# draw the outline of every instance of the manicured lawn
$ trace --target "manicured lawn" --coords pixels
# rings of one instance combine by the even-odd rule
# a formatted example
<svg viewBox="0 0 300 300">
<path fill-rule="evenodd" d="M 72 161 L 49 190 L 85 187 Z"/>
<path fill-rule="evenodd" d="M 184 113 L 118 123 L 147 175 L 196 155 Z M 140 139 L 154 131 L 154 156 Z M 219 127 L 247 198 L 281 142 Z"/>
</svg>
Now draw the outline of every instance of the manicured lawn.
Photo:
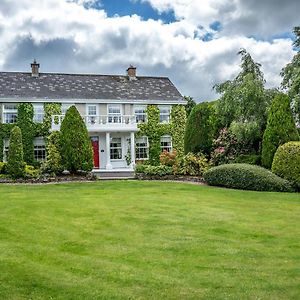
<svg viewBox="0 0 300 300">
<path fill-rule="evenodd" d="M 299 245 L 300 229 L 300 194 L 235 191 L 188 184 L 126 181 L 25 186 L 17 185 L 0 185 L 0 299 L 283 299 L 300 299 L 300 249 Z"/>
</svg>

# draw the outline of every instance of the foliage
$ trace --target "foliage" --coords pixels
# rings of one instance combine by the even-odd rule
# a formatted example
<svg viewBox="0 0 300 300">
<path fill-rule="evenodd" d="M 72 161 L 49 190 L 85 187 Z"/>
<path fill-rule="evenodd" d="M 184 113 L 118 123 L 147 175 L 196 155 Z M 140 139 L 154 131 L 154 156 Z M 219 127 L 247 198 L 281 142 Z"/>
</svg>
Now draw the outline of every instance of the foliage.
<svg viewBox="0 0 300 300">
<path fill-rule="evenodd" d="M 201 152 L 206 154 L 210 154 L 212 146 L 213 139 L 216 131 L 216 119 L 214 105 L 208 102 L 204 102 L 195 106 L 189 116 L 187 123 L 185 135 L 185 152 L 186 154 L 190 152 L 195 153 Z"/>
<path fill-rule="evenodd" d="M 56 175 L 62 173 L 63 169 L 63 167 L 61 155 L 61 146 L 60 142 L 61 134 L 59 131 L 53 131 L 48 137 L 46 148 L 47 152 L 47 159 L 42 168 L 44 172 L 56 174 Z"/>
<path fill-rule="evenodd" d="M 192 110 L 196 105 L 196 103 L 193 99 L 192 97 L 188 96 L 184 96 L 184 100 L 187 101 L 187 104 L 185 105 L 186 115 L 188 118 Z"/>
<path fill-rule="evenodd" d="M 272 163 L 274 155 L 277 149 L 280 145 L 290 141 L 299 141 L 299 135 L 297 131 L 290 107 L 290 102 L 288 96 L 283 94 L 280 94 L 275 97 L 272 103 L 269 113 L 266 129 L 263 136 L 262 151 L 262 165 L 267 168 L 271 168 Z"/>
<path fill-rule="evenodd" d="M 7 172 L 7 163 L 4 162 L 0 162 L 0 174 L 6 174 Z"/>
<path fill-rule="evenodd" d="M 11 132 L 9 144 L 8 158 L 7 167 L 7 171 L 9 175 L 13 178 L 20 178 L 24 177 L 24 166 L 25 166 L 23 158 L 23 153 L 22 134 L 21 129 L 17 126 L 15 126 L 12 130 Z"/>
<path fill-rule="evenodd" d="M 292 100 L 292 107 L 295 119 L 299 125 L 300 123 L 300 26 L 294 28 L 294 33 L 296 37 L 294 45 L 298 50 L 291 62 L 287 64 L 285 68 L 282 69 L 281 75 L 283 78 L 282 83 L 282 87 L 288 91 L 289 96 Z"/>
<path fill-rule="evenodd" d="M 290 181 L 295 182 L 300 189 L 300 142 L 289 142 L 280 146 L 275 153 L 274 158 L 272 165 L 272 172 L 281 177 Z"/>
<path fill-rule="evenodd" d="M 24 156 L 24 161 L 27 163 L 33 163 L 34 157 L 33 152 L 34 154 L 34 146 L 33 141 L 35 134 L 35 129 L 33 121 L 34 112 L 32 103 L 21 103 L 19 104 L 18 105 L 18 114 L 17 123 L 22 133 L 23 150 Z"/>
<path fill-rule="evenodd" d="M 173 166 L 176 162 L 177 155 L 177 151 L 175 150 L 174 150 L 170 152 L 164 151 L 160 154 L 160 163 L 163 165 L 169 166 Z"/>
<path fill-rule="evenodd" d="M 45 111 L 44 119 L 42 125 L 42 130 L 45 136 L 49 135 L 52 121 L 52 115 L 60 115 L 61 113 L 61 103 L 45 103 L 44 106 L 44 113 Z"/>
<path fill-rule="evenodd" d="M 207 159 L 204 154 L 200 153 L 195 154 L 190 152 L 183 157 L 180 168 L 180 173 L 185 174 L 183 175 L 199 176 L 203 176 L 203 175 L 209 168 L 209 164 Z"/>
<path fill-rule="evenodd" d="M 259 165 L 261 160 L 261 156 L 257 154 L 240 154 L 242 155 L 238 155 L 233 161 L 236 163 L 245 163 L 255 165 Z"/>
<path fill-rule="evenodd" d="M 290 192 L 295 191 L 291 183 L 279 177 L 268 170 L 261 167 L 245 164 L 227 164 L 211 168 L 211 169 L 204 173 L 204 178 L 209 185 L 231 188 L 246 190 L 267 191 Z"/>
<path fill-rule="evenodd" d="M 61 152 L 63 164 L 64 168 L 73 174 L 79 171 L 91 171 L 93 167 L 93 152 L 91 143 L 86 126 L 79 113 L 75 106 L 71 106 L 67 111 L 61 125 Z"/>
<path fill-rule="evenodd" d="M 35 168 L 34 166 L 28 165 L 26 163 L 24 171 L 25 172 L 24 177 L 27 179 L 34 179 L 39 177 L 40 175 L 40 170 Z"/>
<path fill-rule="evenodd" d="M 245 122 L 256 120 L 261 128 L 263 128 L 266 121 L 267 113 L 267 109 L 269 105 L 269 97 L 265 96 L 264 84 L 265 82 L 263 74 L 260 69 L 261 65 L 253 60 L 250 54 L 249 55 L 244 48 L 237 53 L 241 56 L 241 72 L 231 81 L 229 80 L 223 83 L 215 85 L 214 88 L 218 93 L 222 94 L 221 98 L 217 103 L 216 109 L 221 122 L 221 127 L 229 127 L 232 121 Z"/>
<path fill-rule="evenodd" d="M 161 124 L 159 121 L 159 109 L 157 105 L 147 105 L 147 123 L 143 123 L 137 124 L 140 130 L 136 137 L 143 136 L 147 136 L 149 143 L 149 164 L 154 165 L 159 165 L 159 156 L 161 152 L 161 147 L 160 142 L 161 136 L 168 134 L 172 137 L 172 141 L 173 149 L 177 151 L 178 156 L 182 155 L 184 150 L 184 135 L 186 119 L 185 108 L 181 105 L 176 105 L 172 106 L 171 115 L 171 120 L 169 124 Z"/>
<path fill-rule="evenodd" d="M 153 176 L 160 176 L 171 175 L 173 174 L 173 170 L 172 167 L 164 165 L 150 166 L 152 165 L 143 165 L 141 164 L 136 166 L 135 171 L 137 173 L 142 173 L 146 175 Z"/>
</svg>

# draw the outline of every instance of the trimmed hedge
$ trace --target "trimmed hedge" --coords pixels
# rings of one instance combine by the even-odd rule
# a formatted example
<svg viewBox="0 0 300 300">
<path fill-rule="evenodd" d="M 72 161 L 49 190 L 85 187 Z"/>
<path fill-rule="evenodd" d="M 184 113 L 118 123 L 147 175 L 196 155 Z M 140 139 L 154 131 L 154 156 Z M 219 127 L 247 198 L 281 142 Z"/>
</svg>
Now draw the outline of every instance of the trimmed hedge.
<svg viewBox="0 0 300 300">
<path fill-rule="evenodd" d="M 266 191 L 291 192 L 296 191 L 290 182 L 279 177 L 268 170 L 261 167 L 247 164 L 226 164 L 228 165 L 223 165 L 212 168 L 205 173 L 204 176 L 205 181 L 210 185 L 245 190 Z"/>
<path fill-rule="evenodd" d="M 160 176 L 171 175 L 173 174 L 173 170 L 172 167 L 164 165 L 160 165 L 156 166 L 147 165 L 139 164 L 141 165 L 136 165 L 135 170 L 136 174 L 141 173 L 147 175 L 155 175 Z"/>
<path fill-rule="evenodd" d="M 288 142 L 278 148 L 275 154 L 274 159 L 272 165 L 272 172 L 281 177 L 285 179 L 296 183 L 300 189 L 300 142 Z"/>
</svg>

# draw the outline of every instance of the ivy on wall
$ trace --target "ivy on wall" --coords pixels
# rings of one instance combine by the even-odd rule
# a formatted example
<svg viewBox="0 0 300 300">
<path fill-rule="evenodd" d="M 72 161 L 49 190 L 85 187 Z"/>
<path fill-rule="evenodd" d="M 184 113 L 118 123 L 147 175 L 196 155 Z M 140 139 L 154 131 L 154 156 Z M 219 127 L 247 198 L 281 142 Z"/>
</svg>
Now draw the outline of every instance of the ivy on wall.
<svg viewBox="0 0 300 300">
<path fill-rule="evenodd" d="M 15 125 L 19 126 L 22 132 L 24 159 L 25 163 L 32 164 L 34 161 L 34 146 L 33 141 L 35 137 L 41 136 L 46 137 L 50 134 L 51 122 L 51 115 L 61 114 L 61 103 L 44 103 L 44 116 L 43 123 L 34 123 L 33 119 L 34 115 L 34 112 L 32 103 L 19 103 L 18 106 L 18 115 L 16 124 L 0 124 L 0 161 L 3 161 L 3 146 L 4 139 L 9 139 L 11 130 Z"/>
<path fill-rule="evenodd" d="M 138 125 L 140 130 L 137 135 L 137 137 L 146 136 L 148 137 L 149 147 L 149 164 L 154 165 L 159 165 L 159 156 L 161 152 L 160 140 L 162 135 L 170 135 L 172 138 L 172 142 L 173 150 L 177 151 L 178 155 L 182 155 L 184 152 L 184 135 L 186 120 L 186 114 L 185 109 L 183 105 L 176 105 L 172 106 L 171 115 L 171 120 L 169 124 L 160 123 L 160 114 L 159 109 L 157 105 L 147 105 L 147 123 L 143 123 Z"/>
</svg>

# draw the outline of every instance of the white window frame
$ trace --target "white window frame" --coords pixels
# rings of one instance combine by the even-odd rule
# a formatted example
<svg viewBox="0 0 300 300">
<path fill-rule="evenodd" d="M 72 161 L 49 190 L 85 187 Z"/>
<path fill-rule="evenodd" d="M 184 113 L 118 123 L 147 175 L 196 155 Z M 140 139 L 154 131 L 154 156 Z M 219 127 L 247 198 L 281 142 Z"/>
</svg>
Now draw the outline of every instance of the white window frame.
<svg viewBox="0 0 300 300">
<path fill-rule="evenodd" d="M 76 105 L 73 103 L 61 103 L 61 114 L 64 115 L 65 115 L 67 111 L 71 106 Z"/>
<path fill-rule="evenodd" d="M 161 151 L 162 153 L 165 149 L 168 152 L 172 152 L 172 137 L 169 135 L 163 135 L 162 137 L 161 135 L 160 142 Z M 167 142 L 164 140 L 169 139 L 169 141 L 166 141 L 170 143 L 170 145 L 162 145 L 162 143 Z"/>
<path fill-rule="evenodd" d="M 122 121 L 122 106 L 119 104 L 108 104 L 107 107 L 108 123 L 121 123 Z M 113 109 L 116 109 L 116 108 L 120 111 L 118 112 L 112 112 L 109 110 Z"/>
<path fill-rule="evenodd" d="M 136 139 L 135 144 L 136 142 L 136 160 L 148 160 L 149 158 L 149 145 L 148 138 L 147 136 L 143 136 L 141 137 Z M 146 156 L 148 157 L 139 157 L 141 153 L 146 153 Z M 141 149 L 146 149 L 146 151 L 144 152 L 140 152 Z M 138 144 L 143 144 L 143 143 L 147 145 L 145 146 L 141 146 Z M 142 143 L 141 140 L 143 141 Z"/>
<path fill-rule="evenodd" d="M 122 137 L 112 137 L 110 141 L 110 160 L 113 161 L 118 161 L 123 160 L 123 141 Z M 121 156 L 120 158 L 113 158 L 112 155 L 112 150 L 118 150 L 119 148 Z M 120 140 L 120 146 L 114 147 L 112 147 L 112 144 L 114 139 L 116 139 Z"/>
<path fill-rule="evenodd" d="M 158 107 L 160 112 L 160 117 L 159 115 L 160 120 L 159 118 L 160 123 L 170 123 L 171 113 L 171 106 L 167 105 L 159 105 Z M 164 110 L 168 110 L 168 112 L 164 112 Z"/>
<path fill-rule="evenodd" d="M 34 160 L 37 161 L 41 162 L 45 161 L 47 157 L 46 150 L 46 146 L 45 141 L 43 137 L 35 137 L 33 142 L 34 144 Z M 41 155 L 39 153 L 45 153 Z"/>
<path fill-rule="evenodd" d="M 7 138 L 8 139 L 3 139 L 3 161 L 6 162 L 7 162 L 8 158 L 9 146 L 9 139 Z"/>
<path fill-rule="evenodd" d="M 96 118 L 98 115 L 98 105 L 96 104 L 86 104 L 86 110 L 87 120 L 89 124 L 94 124 L 96 122 Z M 94 111 L 92 113 L 90 110 L 91 106 L 92 107 Z"/>
<path fill-rule="evenodd" d="M 34 114 L 33 121 L 36 123 L 43 123 L 45 113 L 44 112 L 44 104 L 42 103 L 35 103 L 33 104 Z"/>
<path fill-rule="evenodd" d="M 138 106 L 134 106 L 134 113 L 136 121 L 136 123 L 146 123 L 147 121 L 147 106 L 145 105 L 136 105 Z M 142 112 L 136 112 L 138 111 L 144 111 Z"/>
<path fill-rule="evenodd" d="M 2 123 L 5 124 L 15 124 L 17 122 L 18 112 L 17 104 L 15 103 L 6 103 L 1 107 L 3 108 L 2 115 Z M 16 117 L 11 117 L 15 120 L 12 122 L 8 122 L 8 115 L 12 115 L 12 116 L 16 115 L 14 116 Z M 6 108 L 8 107 L 12 107 L 14 106 L 16 108 L 10 109 Z"/>
</svg>

